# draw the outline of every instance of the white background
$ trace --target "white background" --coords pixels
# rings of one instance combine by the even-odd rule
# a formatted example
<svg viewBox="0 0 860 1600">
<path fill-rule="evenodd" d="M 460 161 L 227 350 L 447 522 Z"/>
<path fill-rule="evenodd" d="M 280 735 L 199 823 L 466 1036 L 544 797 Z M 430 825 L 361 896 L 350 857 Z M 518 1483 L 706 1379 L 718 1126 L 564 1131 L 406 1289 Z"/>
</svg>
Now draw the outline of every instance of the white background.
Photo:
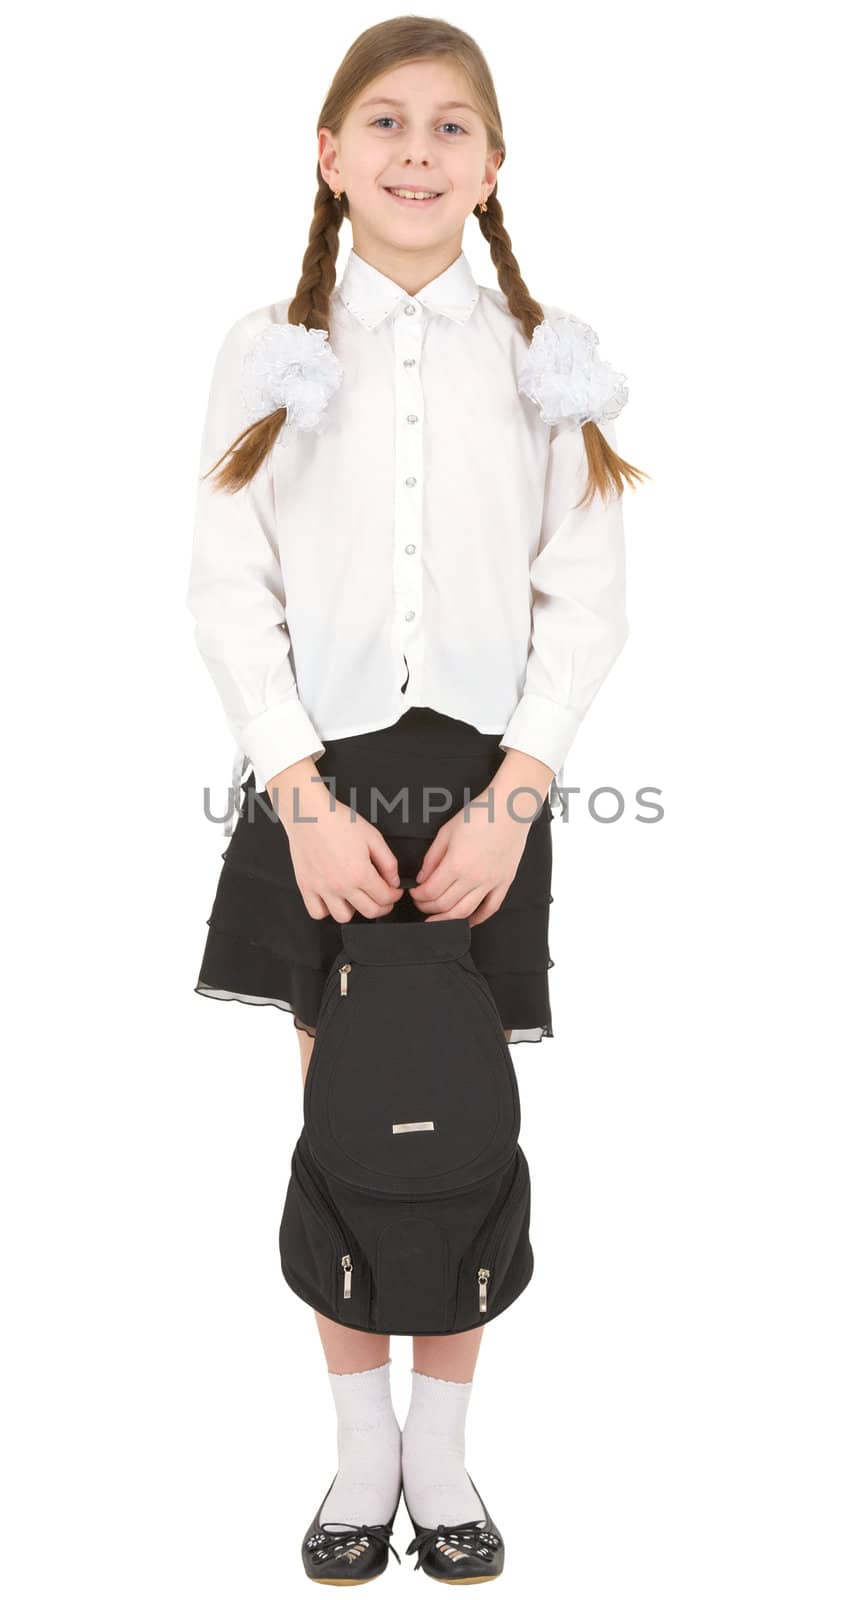
<svg viewBox="0 0 860 1600">
<path fill-rule="evenodd" d="M 855 1599 L 858 1592 L 856 897 L 857 315 L 847 13 L 842 6 L 620 4 L 606 7 L 459 5 L 443 14 L 475 35 L 493 69 L 508 145 L 498 196 L 531 292 L 575 311 L 599 330 L 602 354 L 630 377 L 618 447 L 653 479 L 628 498 L 630 641 L 583 726 L 565 776 L 584 790 L 613 783 L 629 802 L 619 823 L 554 822 L 553 1040 L 514 1047 L 532 1175 L 535 1276 L 526 1294 L 485 1333 L 469 1415 L 467 1464 L 508 1542 L 507 1591 L 572 1592 L 584 1600 Z M 384 8 L 156 4 L 47 6 L 16 18 L 7 80 L 6 519 L 5 1019 L 9 1028 L 2 1113 L 5 1589 L 12 1596 L 271 1598 L 304 1590 L 298 1543 L 335 1470 L 335 1417 L 312 1314 L 281 1281 L 276 1234 L 302 1104 L 293 1020 L 275 1009 L 209 1002 L 193 991 L 225 839 L 202 815 L 202 786 L 223 786 L 233 747 L 183 609 L 200 433 L 211 366 L 224 331 L 245 310 L 294 292 L 312 214 L 318 109 L 343 52 Z M 471 218 L 463 245 L 479 281 L 496 283 L 487 250 Z M 636 823 L 636 788 L 660 787 L 666 816 L 656 827 Z M 411 1347 L 393 1340 L 395 1404 L 405 1416 Z M 405 1591 L 426 1581 L 405 1557 L 381 1582 Z M 398 1549 L 412 1534 L 401 1507 Z"/>
</svg>

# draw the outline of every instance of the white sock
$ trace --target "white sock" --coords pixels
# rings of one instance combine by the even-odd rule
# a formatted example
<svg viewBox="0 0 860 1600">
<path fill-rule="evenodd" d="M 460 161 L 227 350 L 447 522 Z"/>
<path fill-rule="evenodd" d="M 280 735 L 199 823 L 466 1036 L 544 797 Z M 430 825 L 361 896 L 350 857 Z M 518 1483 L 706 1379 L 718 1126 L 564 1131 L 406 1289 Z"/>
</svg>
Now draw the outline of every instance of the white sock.
<svg viewBox="0 0 860 1600">
<path fill-rule="evenodd" d="M 413 1370 L 411 1400 L 402 1433 L 402 1465 L 404 1494 L 410 1512 L 419 1525 L 430 1528 L 475 1519 L 483 1520 L 484 1512 L 465 1469 L 465 1420 L 473 1383 L 438 1379 Z"/>
<path fill-rule="evenodd" d="M 391 1516 L 399 1492 L 401 1469 L 401 1431 L 391 1403 L 390 1360 L 378 1367 L 350 1374 L 328 1373 L 337 1412 L 338 1473 L 320 1512 L 320 1522 L 336 1522 L 341 1529 L 347 1524 L 385 1524 Z"/>
</svg>

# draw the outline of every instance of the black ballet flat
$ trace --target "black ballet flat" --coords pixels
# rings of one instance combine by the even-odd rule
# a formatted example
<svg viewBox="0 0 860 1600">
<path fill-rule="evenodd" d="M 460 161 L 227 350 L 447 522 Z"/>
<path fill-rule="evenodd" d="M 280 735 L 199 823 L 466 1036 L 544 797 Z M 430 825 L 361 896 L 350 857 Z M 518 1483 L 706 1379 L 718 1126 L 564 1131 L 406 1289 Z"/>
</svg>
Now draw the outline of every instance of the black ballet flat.
<svg viewBox="0 0 860 1600">
<path fill-rule="evenodd" d="M 504 1542 L 469 1474 L 467 1475 L 480 1501 L 484 1514 L 484 1518 L 453 1525 L 439 1524 L 435 1529 L 426 1528 L 416 1523 L 406 1503 L 415 1534 L 406 1550 L 407 1554 L 416 1553 L 415 1571 L 419 1567 L 434 1580 L 450 1583 L 473 1583 L 492 1580 L 502 1572 L 504 1564 Z"/>
<path fill-rule="evenodd" d="M 391 1517 L 387 1524 L 363 1525 L 320 1523 L 319 1515 L 335 1480 L 333 1479 L 304 1537 L 302 1545 L 302 1559 L 307 1576 L 317 1582 L 342 1585 L 368 1582 L 379 1576 L 386 1569 L 390 1548 L 400 1565 L 400 1558 L 391 1541 L 395 1516 L 400 1499 L 400 1490 Z"/>
</svg>

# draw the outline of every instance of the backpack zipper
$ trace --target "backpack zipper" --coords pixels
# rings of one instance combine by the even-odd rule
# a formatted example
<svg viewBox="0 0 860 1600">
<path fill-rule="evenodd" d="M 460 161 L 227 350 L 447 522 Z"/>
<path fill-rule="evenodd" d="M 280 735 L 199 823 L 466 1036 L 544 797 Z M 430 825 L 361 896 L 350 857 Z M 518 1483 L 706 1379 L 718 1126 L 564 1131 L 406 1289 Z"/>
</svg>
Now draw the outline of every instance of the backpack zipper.
<svg viewBox="0 0 860 1600">
<path fill-rule="evenodd" d="M 516 1156 L 514 1174 L 496 1211 L 491 1224 L 491 1230 L 486 1243 L 486 1259 L 493 1262 L 496 1254 L 497 1242 L 501 1223 L 523 1171 L 523 1158 L 519 1150 Z M 488 1284 L 491 1277 L 491 1267 L 484 1265 L 477 1268 L 479 1314 L 486 1314 L 488 1302 Z"/>
<path fill-rule="evenodd" d="M 298 1186 L 303 1190 L 309 1202 L 321 1217 L 326 1228 L 342 1250 L 346 1241 L 315 1181 L 307 1170 L 301 1156 L 297 1154 L 296 1161 Z M 346 1251 L 340 1255 L 340 1265 L 343 1271 L 343 1299 L 351 1299 L 352 1287 L 353 1261 L 350 1253 Z"/>
</svg>

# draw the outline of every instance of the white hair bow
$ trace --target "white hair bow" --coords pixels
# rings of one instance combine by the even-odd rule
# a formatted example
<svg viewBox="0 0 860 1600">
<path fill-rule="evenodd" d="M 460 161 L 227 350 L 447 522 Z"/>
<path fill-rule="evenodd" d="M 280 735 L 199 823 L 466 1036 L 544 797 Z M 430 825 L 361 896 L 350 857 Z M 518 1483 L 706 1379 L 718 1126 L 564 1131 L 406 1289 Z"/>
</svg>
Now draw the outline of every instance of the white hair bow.
<svg viewBox="0 0 860 1600">
<path fill-rule="evenodd" d="M 616 371 L 596 354 L 598 335 L 588 324 L 571 314 L 556 313 L 547 317 L 534 330 L 528 352 L 518 371 L 517 384 L 518 390 L 538 406 L 543 421 L 551 425 L 568 418 L 579 425 L 590 420 L 596 423 L 618 415 L 628 399 L 625 374 Z"/>
<path fill-rule="evenodd" d="M 286 408 L 286 419 L 278 435 L 279 443 L 287 445 L 298 430 L 322 434 L 328 424 L 326 409 L 330 397 L 340 387 L 344 369 L 328 343 L 328 331 L 308 328 L 303 324 L 267 323 L 243 357 L 240 397 L 249 421 L 257 421 L 282 407 Z"/>
</svg>

